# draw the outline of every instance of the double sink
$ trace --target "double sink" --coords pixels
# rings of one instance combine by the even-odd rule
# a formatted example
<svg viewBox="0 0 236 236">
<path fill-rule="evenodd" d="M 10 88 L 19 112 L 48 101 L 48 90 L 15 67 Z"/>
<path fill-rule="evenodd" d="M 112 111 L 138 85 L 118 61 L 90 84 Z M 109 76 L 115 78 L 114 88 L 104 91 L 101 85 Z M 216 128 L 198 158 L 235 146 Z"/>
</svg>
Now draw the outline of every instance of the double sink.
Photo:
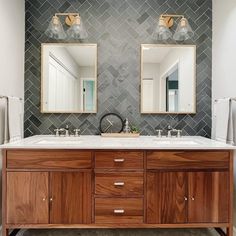
<svg viewBox="0 0 236 236">
<path fill-rule="evenodd" d="M 94 145 L 102 147 L 113 147 L 122 146 L 120 147 L 134 146 L 141 147 L 142 145 L 173 146 L 196 146 L 204 144 L 195 137 L 167 138 L 166 137 L 158 138 L 154 136 L 143 136 L 136 138 L 110 138 L 98 136 L 91 136 L 69 137 L 62 137 L 46 136 L 42 136 L 30 143 L 35 145 L 39 145 L 66 146 L 77 146 L 75 145 L 83 146 Z"/>
</svg>

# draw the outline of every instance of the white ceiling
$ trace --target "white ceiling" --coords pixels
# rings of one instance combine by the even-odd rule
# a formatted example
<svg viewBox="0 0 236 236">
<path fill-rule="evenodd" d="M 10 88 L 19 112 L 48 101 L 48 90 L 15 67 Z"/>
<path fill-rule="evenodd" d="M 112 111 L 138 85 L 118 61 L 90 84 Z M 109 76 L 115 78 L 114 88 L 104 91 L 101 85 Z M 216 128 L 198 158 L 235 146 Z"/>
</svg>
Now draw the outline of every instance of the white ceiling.
<svg viewBox="0 0 236 236">
<path fill-rule="evenodd" d="M 79 66 L 94 66 L 96 57 L 96 48 L 93 46 L 67 46 L 66 49 L 68 52 L 74 59 Z"/>
<path fill-rule="evenodd" d="M 143 62 L 146 63 L 160 63 L 163 59 L 170 51 L 170 50 L 174 48 L 167 47 L 150 47 L 146 46 L 144 47 L 143 48 Z"/>
</svg>

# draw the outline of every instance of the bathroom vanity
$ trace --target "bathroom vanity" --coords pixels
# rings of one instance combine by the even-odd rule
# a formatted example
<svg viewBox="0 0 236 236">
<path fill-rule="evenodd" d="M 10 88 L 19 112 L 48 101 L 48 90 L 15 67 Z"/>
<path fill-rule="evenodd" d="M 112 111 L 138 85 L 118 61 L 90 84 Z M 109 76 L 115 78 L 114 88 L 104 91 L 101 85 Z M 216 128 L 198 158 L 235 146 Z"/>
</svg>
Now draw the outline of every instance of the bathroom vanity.
<svg viewBox="0 0 236 236">
<path fill-rule="evenodd" d="M 188 137 L 167 139 L 163 138 L 159 139 L 153 136 L 129 139 L 105 138 L 98 136 L 84 136 L 76 138 L 58 138 L 51 136 L 35 136 L 18 142 L 3 146 L 3 236 L 9 235 L 9 229 L 36 228 L 202 228 L 213 227 L 222 235 L 233 236 L 232 216 L 233 202 L 233 151 L 234 147 L 201 137 Z M 226 228 L 226 233 L 221 230 Z"/>
</svg>

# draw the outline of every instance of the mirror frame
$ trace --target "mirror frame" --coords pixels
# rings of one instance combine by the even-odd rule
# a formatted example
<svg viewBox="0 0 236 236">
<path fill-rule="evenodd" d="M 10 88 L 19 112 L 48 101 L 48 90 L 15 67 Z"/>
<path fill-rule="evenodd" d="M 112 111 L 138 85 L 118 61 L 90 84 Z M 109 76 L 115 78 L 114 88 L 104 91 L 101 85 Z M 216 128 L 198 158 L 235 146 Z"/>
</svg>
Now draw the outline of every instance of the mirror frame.
<svg viewBox="0 0 236 236">
<path fill-rule="evenodd" d="M 92 114 L 96 114 L 98 111 L 98 81 L 97 83 L 98 77 L 98 70 L 97 72 L 98 64 L 98 48 L 97 44 L 83 43 L 42 43 L 41 46 L 41 86 L 40 90 L 41 92 L 40 111 L 41 113 L 50 114 Z M 95 95 L 96 102 L 95 109 L 96 110 L 87 112 L 88 111 L 76 111 L 72 112 L 68 111 L 45 111 L 43 108 L 43 100 L 44 94 L 43 90 L 44 86 L 44 81 L 43 77 L 44 73 L 44 65 L 43 67 L 44 62 L 43 58 L 44 50 L 45 46 L 54 46 L 52 45 L 56 45 L 74 46 L 94 46 L 96 51 L 95 64 L 95 79 L 96 77 L 95 85 L 96 97 Z"/>
<path fill-rule="evenodd" d="M 196 114 L 197 112 L 196 103 L 197 105 L 197 100 L 196 85 L 197 87 L 196 78 L 196 66 L 197 68 L 196 61 L 196 45 L 182 44 L 184 45 L 178 44 L 179 45 L 173 44 L 141 44 L 140 51 L 141 49 L 141 55 L 140 53 L 141 58 L 140 63 L 141 61 L 140 69 L 141 67 L 140 80 L 140 113 L 145 115 L 146 114 L 159 114 L 163 115 L 172 114 Z M 160 112 L 156 111 L 152 112 L 144 112 L 142 106 L 142 96 L 143 91 L 142 87 L 143 69 L 143 47 L 193 47 L 194 49 L 194 62 L 195 60 L 194 67 L 194 82 L 193 80 L 194 85 L 193 100 L 194 102 L 193 107 L 193 111 L 191 112 Z"/>
</svg>

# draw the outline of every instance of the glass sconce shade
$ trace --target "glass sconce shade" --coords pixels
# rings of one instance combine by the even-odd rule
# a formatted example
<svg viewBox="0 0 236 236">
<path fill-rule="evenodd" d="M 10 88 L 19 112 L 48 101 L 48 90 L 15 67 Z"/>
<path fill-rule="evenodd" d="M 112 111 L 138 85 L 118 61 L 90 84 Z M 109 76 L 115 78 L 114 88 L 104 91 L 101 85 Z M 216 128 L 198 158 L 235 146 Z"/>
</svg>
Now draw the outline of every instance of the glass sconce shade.
<svg viewBox="0 0 236 236">
<path fill-rule="evenodd" d="M 163 17 L 160 17 L 158 25 L 156 29 L 153 34 L 153 39 L 158 40 L 166 40 L 172 37 L 172 34 L 170 30 L 167 26 L 165 21 Z"/>
<path fill-rule="evenodd" d="M 67 34 L 68 38 L 73 39 L 84 39 L 88 37 L 88 35 L 87 31 L 83 25 L 83 23 L 80 17 L 81 16 L 76 16 L 74 21 L 70 28 L 67 30 Z"/>
<path fill-rule="evenodd" d="M 45 33 L 49 38 L 60 39 L 65 39 L 67 36 L 59 19 L 57 16 L 53 16 L 52 20 L 51 20 L 47 29 Z"/>
<path fill-rule="evenodd" d="M 183 17 L 180 21 L 178 25 L 175 33 L 173 37 L 175 39 L 173 40 L 180 41 L 184 41 L 189 39 L 193 37 L 194 35 L 194 33 L 190 25 L 189 24 L 187 19 Z"/>
</svg>

